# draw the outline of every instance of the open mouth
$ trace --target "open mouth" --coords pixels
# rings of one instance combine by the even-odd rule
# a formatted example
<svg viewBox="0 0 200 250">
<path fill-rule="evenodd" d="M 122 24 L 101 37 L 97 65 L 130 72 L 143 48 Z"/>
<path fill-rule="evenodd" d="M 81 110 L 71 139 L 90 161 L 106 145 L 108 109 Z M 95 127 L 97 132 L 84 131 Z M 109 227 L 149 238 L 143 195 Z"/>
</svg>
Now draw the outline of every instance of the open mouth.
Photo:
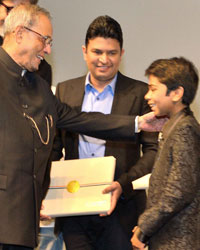
<svg viewBox="0 0 200 250">
<path fill-rule="evenodd" d="M 37 54 L 37 58 L 38 58 L 42 61 L 44 58 L 42 56 L 38 55 Z"/>
<path fill-rule="evenodd" d="M 148 104 L 152 110 L 156 107 L 156 105 L 151 103 L 152 104 Z"/>
</svg>

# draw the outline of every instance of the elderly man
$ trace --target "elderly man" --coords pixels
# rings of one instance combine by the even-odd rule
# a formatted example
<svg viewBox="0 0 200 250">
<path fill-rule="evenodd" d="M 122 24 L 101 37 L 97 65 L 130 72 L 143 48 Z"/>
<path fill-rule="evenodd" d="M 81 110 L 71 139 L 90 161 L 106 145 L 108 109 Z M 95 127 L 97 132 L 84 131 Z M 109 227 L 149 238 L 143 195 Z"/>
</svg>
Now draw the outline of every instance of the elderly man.
<svg viewBox="0 0 200 250">
<path fill-rule="evenodd" d="M 32 249 L 37 245 L 37 241 L 40 207 L 48 187 L 49 171 L 46 167 L 51 150 L 56 127 L 97 137 L 107 139 L 122 138 L 128 140 L 134 139 L 137 125 L 139 129 L 144 129 L 147 121 L 155 120 L 154 116 L 143 116 L 138 119 L 134 116 L 106 115 L 99 113 L 80 113 L 76 110 L 71 108 L 66 104 L 61 104 L 52 93 L 46 81 L 33 72 L 38 70 L 39 66 L 45 55 L 51 53 L 52 37 L 52 27 L 49 13 L 44 9 L 36 5 L 24 4 L 17 6 L 10 12 L 5 21 L 4 26 L 5 32 L 3 45 L 0 49 L 0 86 L 1 90 L 0 95 L 0 137 L 1 141 L 0 148 L 0 237 L 0 246 L 3 250 Z"/>
<path fill-rule="evenodd" d="M 4 34 L 3 33 L 3 27 L 5 19 L 9 13 L 12 9 L 12 8 L 21 3 L 26 3 L 37 4 L 38 0 L 4 0 L 0 1 L 0 45 L 2 45 L 3 41 Z M 47 62 L 46 60 L 43 60 L 40 64 L 39 68 L 37 72 L 40 76 L 48 82 L 51 87 L 52 81 L 52 71 L 51 67 Z"/>
</svg>

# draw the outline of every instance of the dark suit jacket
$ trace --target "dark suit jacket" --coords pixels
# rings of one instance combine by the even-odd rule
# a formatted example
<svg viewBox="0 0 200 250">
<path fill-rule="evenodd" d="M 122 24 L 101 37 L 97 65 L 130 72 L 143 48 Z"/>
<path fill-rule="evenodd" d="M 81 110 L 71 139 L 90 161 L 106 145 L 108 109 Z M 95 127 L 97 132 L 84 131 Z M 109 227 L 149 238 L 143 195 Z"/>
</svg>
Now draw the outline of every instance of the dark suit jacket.
<svg viewBox="0 0 200 250">
<path fill-rule="evenodd" d="M 152 168 L 157 148 L 157 134 L 153 133 L 141 132 L 137 137 L 135 142 L 131 141 L 122 142 L 118 141 L 106 141 L 106 146 L 105 155 L 108 156 L 112 155 L 117 159 L 116 164 L 115 178 L 121 185 L 123 189 L 123 194 L 126 199 L 120 201 L 117 209 L 121 215 L 122 221 L 126 228 L 128 224 L 130 225 L 128 231 L 130 232 L 137 220 L 139 211 L 137 215 L 130 211 L 126 211 L 125 206 L 127 209 L 131 208 L 130 204 L 139 200 L 137 209 L 143 211 L 145 202 L 145 195 L 144 191 L 133 192 L 131 182 L 132 181 L 150 172 Z M 144 99 L 144 96 L 147 91 L 147 84 L 127 77 L 118 72 L 118 74 L 111 114 L 130 115 L 141 115 L 149 111 L 149 107 Z M 80 111 L 84 95 L 85 84 L 85 76 L 82 77 L 63 82 L 58 84 L 56 94 L 61 101 L 73 107 L 77 107 Z M 58 135 L 56 136 L 52 154 L 53 160 L 57 160 L 61 158 L 62 154 L 62 149 L 64 146 L 66 152 L 65 159 L 74 159 L 78 158 L 78 134 L 72 133 L 68 133 L 66 130 L 58 131 Z M 140 148 L 142 145 L 143 157 L 140 159 Z M 132 219 L 130 219 L 130 213 L 132 213 Z"/>
</svg>

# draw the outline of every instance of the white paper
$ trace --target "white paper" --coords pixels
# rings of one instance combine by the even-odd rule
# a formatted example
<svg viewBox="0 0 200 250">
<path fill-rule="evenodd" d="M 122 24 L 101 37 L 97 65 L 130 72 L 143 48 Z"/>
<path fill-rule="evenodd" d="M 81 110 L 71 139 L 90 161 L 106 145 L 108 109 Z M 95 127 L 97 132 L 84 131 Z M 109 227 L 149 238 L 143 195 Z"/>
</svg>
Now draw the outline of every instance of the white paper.
<svg viewBox="0 0 200 250">
<path fill-rule="evenodd" d="M 94 158 L 73 160 L 61 161 L 57 161 L 52 163 L 51 175 L 51 181 L 50 188 L 44 201 L 43 202 L 44 210 L 42 210 L 42 213 L 53 217 L 92 214 L 106 213 L 110 209 L 111 201 L 111 193 L 107 194 L 102 194 L 102 190 L 111 184 L 113 180 L 114 176 L 116 160 L 113 156 L 109 156 L 105 157 Z M 74 180 L 78 181 L 82 185 L 91 184 L 96 182 L 97 186 L 90 186 L 82 187 L 75 193 L 69 193 L 65 187 L 66 187 L 69 182 Z M 62 189 L 51 189 L 52 186 L 62 186 Z M 104 183 L 106 185 L 97 185 Z"/>
<path fill-rule="evenodd" d="M 151 174 L 148 174 L 144 176 L 133 181 L 132 184 L 134 190 L 136 190 L 147 189 L 149 186 L 149 181 Z"/>
</svg>

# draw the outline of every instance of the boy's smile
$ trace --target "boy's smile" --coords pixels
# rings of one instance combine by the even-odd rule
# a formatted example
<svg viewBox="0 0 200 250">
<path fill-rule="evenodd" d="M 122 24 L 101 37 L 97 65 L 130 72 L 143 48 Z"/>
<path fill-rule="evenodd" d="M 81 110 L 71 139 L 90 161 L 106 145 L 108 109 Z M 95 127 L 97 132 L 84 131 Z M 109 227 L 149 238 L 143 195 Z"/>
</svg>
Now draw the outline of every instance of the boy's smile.
<svg viewBox="0 0 200 250">
<path fill-rule="evenodd" d="M 172 90 L 168 95 L 167 92 L 167 86 L 164 84 L 160 82 L 158 78 L 150 74 L 149 79 L 149 89 L 146 95 L 145 94 L 145 99 L 147 100 L 149 105 L 156 116 L 166 116 L 170 117 L 178 111 L 176 107 L 182 106 L 181 102 L 181 98 L 177 99 L 177 95 L 176 90 Z"/>
</svg>

